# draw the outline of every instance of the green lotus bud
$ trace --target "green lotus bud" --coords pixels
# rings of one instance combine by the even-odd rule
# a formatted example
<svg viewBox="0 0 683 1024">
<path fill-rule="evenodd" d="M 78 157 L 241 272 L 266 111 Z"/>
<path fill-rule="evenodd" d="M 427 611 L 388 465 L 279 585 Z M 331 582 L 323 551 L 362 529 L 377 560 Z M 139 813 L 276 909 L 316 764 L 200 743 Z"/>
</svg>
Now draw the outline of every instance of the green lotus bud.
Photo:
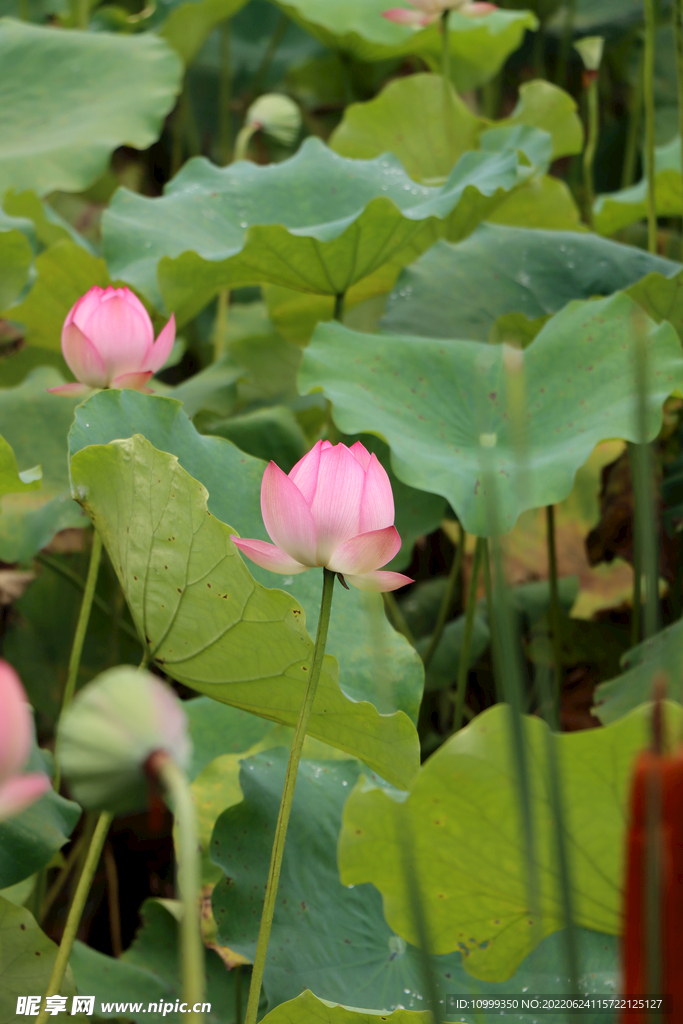
<svg viewBox="0 0 683 1024">
<path fill-rule="evenodd" d="M 574 44 L 574 48 L 578 51 L 583 61 L 586 70 L 590 72 L 598 72 L 602 59 L 604 44 L 604 38 L 600 36 L 591 36 L 589 37 L 584 37 Z"/>
<path fill-rule="evenodd" d="M 269 93 L 261 96 L 248 108 L 245 120 L 245 127 L 249 126 L 253 132 L 260 130 L 274 138 L 283 145 L 290 146 L 294 143 L 301 129 L 302 118 L 300 109 L 296 103 L 288 97 L 281 94 Z"/>
<path fill-rule="evenodd" d="M 144 809 L 148 801 L 149 773 L 147 769 L 151 755 L 158 753 L 168 756 L 183 770 L 187 767 L 192 747 L 187 732 L 187 720 L 181 703 L 170 688 L 150 673 L 127 666 L 119 666 L 101 674 L 78 693 L 62 718 L 57 736 L 57 754 L 66 780 L 75 799 L 87 809 L 126 813 Z"/>
</svg>

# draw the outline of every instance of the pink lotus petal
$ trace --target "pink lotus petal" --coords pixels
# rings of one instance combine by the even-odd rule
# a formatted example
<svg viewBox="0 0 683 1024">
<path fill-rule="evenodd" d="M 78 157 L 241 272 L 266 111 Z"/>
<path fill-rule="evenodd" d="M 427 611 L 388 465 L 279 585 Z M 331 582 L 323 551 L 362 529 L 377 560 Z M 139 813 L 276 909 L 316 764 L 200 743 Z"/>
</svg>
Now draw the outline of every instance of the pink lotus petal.
<svg viewBox="0 0 683 1024">
<path fill-rule="evenodd" d="M 422 15 L 416 11 L 412 11 L 405 8 L 394 8 L 381 12 L 382 16 L 391 21 L 397 24 L 408 25 L 417 25 L 424 26 L 437 18 L 433 17 Z"/>
<path fill-rule="evenodd" d="M 334 447 L 332 443 L 328 440 L 323 440 L 321 446 L 323 451 L 329 448 Z"/>
<path fill-rule="evenodd" d="M 111 388 L 123 389 L 126 388 L 139 391 L 146 390 L 145 385 L 152 376 L 152 370 L 141 372 L 133 372 L 122 374 L 114 378 L 111 382 Z"/>
<path fill-rule="evenodd" d="M 94 286 L 75 303 L 67 315 L 64 326 L 68 326 L 73 322 L 80 327 L 87 322 L 90 315 L 98 308 L 102 298 L 105 295 L 106 291 L 98 286 Z"/>
<path fill-rule="evenodd" d="M 32 716 L 25 692 L 18 675 L 11 665 L 0 658 L 0 785 L 6 779 L 22 769 L 29 755 L 33 737 L 33 727 Z"/>
<path fill-rule="evenodd" d="M 73 382 L 45 390 L 48 392 L 55 394 L 76 396 L 88 394 L 93 389 L 88 385 L 77 382 Z"/>
<path fill-rule="evenodd" d="M 327 566 L 332 570 L 344 574 L 361 575 L 384 565 L 394 557 L 401 548 L 401 539 L 394 525 L 385 528 L 361 534 L 346 541 L 336 549 Z"/>
<path fill-rule="evenodd" d="M 324 441 L 318 441 L 308 453 L 299 460 L 289 473 L 289 477 L 296 485 L 302 494 L 308 506 L 311 506 L 317 485 L 320 456 L 325 445 Z M 328 442 L 326 447 L 331 447 Z"/>
<path fill-rule="evenodd" d="M 175 341 L 176 327 L 174 313 L 159 334 L 156 341 L 148 353 L 145 364 L 147 369 L 156 372 L 160 370 L 166 362 L 171 352 Z"/>
<path fill-rule="evenodd" d="M 361 501 L 359 529 L 361 533 L 365 533 L 376 530 L 380 530 L 393 524 L 395 515 L 393 495 L 390 481 L 387 473 L 373 452 L 366 472 L 363 493 Z"/>
<path fill-rule="evenodd" d="M 361 442 L 357 441 L 349 449 L 361 466 L 364 471 L 366 471 L 370 462 L 370 454 Z"/>
<path fill-rule="evenodd" d="M 93 387 L 106 387 L 108 382 L 105 364 L 99 352 L 74 321 L 65 325 L 62 331 L 61 342 L 62 352 L 67 365 L 78 381 Z"/>
<path fill-rule="evenodd" d="M 358 575 L 344 575 L 345 581 L 358 589 L 373 592 L 389 592 L 400 588 L 415 581 L 402 574 L 384 570 L 378 570 Z"/>
<path fill-rule="evenodd" d="M 0 822 L 22 811 L 35 802 L 50 789 L 51 784 L 49 779 L 46 775 L 37 773 L 22 775 L 16 775 L 0 786 Z"/>
<path fill-rule="evenodd" d="M 358 462 L 345 445 L 341 443 L 321 451 L 317 487 L 311 508 L 317 534 L 316 563 L 326 566 L 333 553 L 343 542 L 360 533 L 360 506 L 363 490 L 365 475 Z"/>
<path fill-rule="evenodd" d="M 81 322 L 80 310 L 75 320 L 97 349 L 106 365 L 110 379 L 125 373 L 138 372 L 146 365 L 146 358 L 154 342 L 153 327 L 149 316 L 139 300 L 127 289 L 113 289 L 106 292 L 98 306 L 87 318 L 87 323 Z"/>
<path fill-rule="evenodd" d="M 485 16 L 494 11 L 498 10 L 497 5 L 479 0 L 475 0 L 475 2 L 470 3 L 458 8 L 458 13 L 464 16 L 473 18 Z"/>
<path fill-rule="evenodd" d="M 313 517 L 303 495 L 293 480 L 271 461 L 265 471 L 261 488 L 261 509 L 266 530 L 274 543 L 298 563 L 311 567 L 316 565 L 316 530 Z"/>
<path fill-rule="evenodd" d="M 296 561 L 278 547 L 270 543 L 255 539 L 239 538 L 232 536 L 232 541 L 241 551 L 245 555 L 256 564 L 271 571 L 286 574 L 295 574 L 307 571 L 309 567 Z"/>
</svg>

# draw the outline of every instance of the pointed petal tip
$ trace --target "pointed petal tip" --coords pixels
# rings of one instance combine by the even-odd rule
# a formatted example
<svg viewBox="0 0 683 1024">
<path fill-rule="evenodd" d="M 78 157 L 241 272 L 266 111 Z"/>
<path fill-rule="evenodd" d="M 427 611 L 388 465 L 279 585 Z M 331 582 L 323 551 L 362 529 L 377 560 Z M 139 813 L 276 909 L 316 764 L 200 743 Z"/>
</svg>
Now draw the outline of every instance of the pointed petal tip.
<svg viewBox="0 0 683 1024">
<path fill-rule="evenodd" d="M 239 538 L 232 535 L 231 540 L 240 552 L 260 567 L 276 573 L 290 575 L 302 573 L 310 567 L 298 562 L 277 546 L 264 541 L 248 538 Z"/>
<path fill-rule="evenodd" d="M 344 574 L 346 581 L 358 589 L 370 592 L 388 592 L 396 590 L 413 583 L 413 579 L 403 574 L 384 570 L 379 570 L 357 575 Z"/>
</svg>

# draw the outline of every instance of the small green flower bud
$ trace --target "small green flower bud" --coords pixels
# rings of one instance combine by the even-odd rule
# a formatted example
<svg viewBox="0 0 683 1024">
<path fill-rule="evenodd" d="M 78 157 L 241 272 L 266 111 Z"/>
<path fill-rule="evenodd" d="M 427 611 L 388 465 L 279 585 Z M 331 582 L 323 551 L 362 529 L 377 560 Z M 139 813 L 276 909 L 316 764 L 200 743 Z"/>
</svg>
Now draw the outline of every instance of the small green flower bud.
<svg viewBox="0 0 683 1024">
<path fill-rule="evenodd" d="M 574 48 L 579 52 L 585 67 L 588 72 L 596 72 L 599 70 L 602 58 L 604 45 L 604 38 L 600 36 L 592 36 L 588 37 L 584 37 L 574 44 Z"/>
<path fill-rule="evenodd" d="M 281 94 L 269 93 L 261 96 L 250 106 L 246 114 L 245 125 L 269 135 L 283 145 L 290 146 L 294 143 L 300 131 L 302 122 L 301 112 L 297 104 L 287 96 Z"/>
<path fill-rule="evenodd" d="M 81 690 L 63 716 L 57 737 L 57 755 L 74 798 L 87 809 L 126 813 L 144 809 L 148 801 L 149 777 L 148 763 L 152 754 L 164 751 L 185 771 L 188 764 L 191 750 L 185 713 L 180 702 L 170 688 L 150 673 L 127 666 L 119 666 L 103 673 Z"/>
</svg>

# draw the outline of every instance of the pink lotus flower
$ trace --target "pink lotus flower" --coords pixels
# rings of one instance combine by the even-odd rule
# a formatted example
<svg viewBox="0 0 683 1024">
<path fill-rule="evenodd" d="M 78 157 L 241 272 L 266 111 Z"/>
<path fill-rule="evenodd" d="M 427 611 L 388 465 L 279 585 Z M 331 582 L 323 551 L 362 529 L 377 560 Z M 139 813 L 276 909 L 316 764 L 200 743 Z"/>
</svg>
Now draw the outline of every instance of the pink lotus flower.
<svg viewBox="0 0 683 1024">
<path fill-rule="evenodd" d="M 30 755 L 33 738 L 33 726 L 31 713 L 24 690 L 17 674 L 8 663 L 0 659 L 0 821 L 18 813 L 33 803 L 50 788 L 50 781 L 44 773 L 20 774 Z"/>
<path fill-rule="evenodd" d="M 422 26 L 438 21 L 444 12 L 448 10 L 453 10 L 462 15 L 469 17 L 481 17 L 497 9 L 497 5 L 487 2 L 460 0 L 409 0 L 414 10 L 406 8 L 393 8 L 382 12 L 382 16 L 395 23 L 407 25 Z"/>
<path fill-rule="evenodd" d="M 152 322 L 142 303 L 128 288 L 102 288 L 95 286 L 76 302 L 66 317 L 62 331 L 61 343 L 64 359 L 78 381 L 51 389 L 54 394 L 83 394 L 90 388 L 126 388 L 142 390 L 151 376 L 165 364 L 175 341 L 175 322 L 173 314 L 155 342 Z"/>
<path fill-rule="evenodd" d="M 374 454 L 370 454 L 359 441 L 350 448 L 341 443 L 334 446 L 328 441 L 319 441 L 286 475 L 272 460 L 264 473 L 261 491 L 261 505 L 264 522 L 273 544 L 255 539 L 232 538 L 237 547 L 259 566 L 282 574 L 297 574 L 314 567 L 325 567 L 339 574 L 356 588 L 369 591 L 391 591 L 413 582 L 408 576 L 379 569 L 396 555 L 402 543 L 394 524 L 394 502 L 388 475 Z"/>
</svg>

